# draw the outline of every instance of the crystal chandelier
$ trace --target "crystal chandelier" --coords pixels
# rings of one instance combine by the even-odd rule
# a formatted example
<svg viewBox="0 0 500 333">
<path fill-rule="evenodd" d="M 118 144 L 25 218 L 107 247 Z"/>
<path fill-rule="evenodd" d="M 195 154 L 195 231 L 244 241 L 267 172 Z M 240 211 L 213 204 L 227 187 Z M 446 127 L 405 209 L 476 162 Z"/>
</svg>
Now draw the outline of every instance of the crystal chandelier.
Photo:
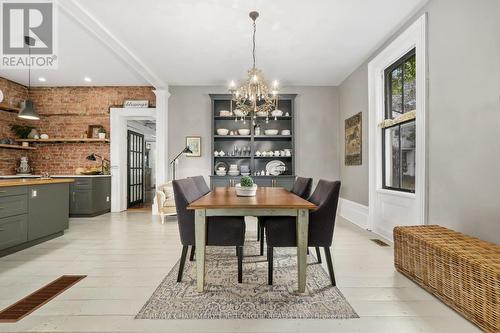
<svg viewBox="0 0 500 333">
<path fill-rule="evenodd" d="M 229 91 L 232 95 L 232 100 L 236 106 L 235 115 L 237 120 L 239 116 L 243 122 L 247 116 L 253 116 L 254 120 L 257 116 L 262 117 L 266 117 L 266 123 L 269 119 L 269 115 L 278 105 L 278 82 L 274 80 L 272 87 L 268 85 L 261 70 L 256 67 L 255 45 L 256 25 L 256 20 L 260 14 L 253 10 L 249 15 L 253 22 L 253 46 L 252 50 L 253 62 L 252 68 L 248 70 L 247 78 L 243 84 L 237 86 L 235 82 L 231 80 Z"/>
</svg>

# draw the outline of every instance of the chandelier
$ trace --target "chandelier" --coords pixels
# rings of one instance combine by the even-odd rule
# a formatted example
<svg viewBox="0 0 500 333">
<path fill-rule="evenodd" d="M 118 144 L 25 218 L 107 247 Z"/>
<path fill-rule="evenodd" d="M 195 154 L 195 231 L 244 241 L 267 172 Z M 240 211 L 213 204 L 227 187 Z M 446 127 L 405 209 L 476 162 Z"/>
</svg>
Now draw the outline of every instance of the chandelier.
<svg viewBox="0 0 500 333">
<path fill-rule="evenodd" d="M 258 116 L 266 118 L 267 123 L 269 119 L 269 115 L 278 105 L 278 82 L 274 80 L 272 87 L 268 86 L 262 71 L 256 67 L 256 44 L 255 40 L 256 30 L 256 20 L 260 14 L 253 10 L 249 15 L 253 22 L 253 29 L 252 50 L 253 64 L 252 68 L 248 70 L 246 80 L 239 86 L 232 80 L 230 84 L 229 91 L 232 95 L 232 100 L 235 104 L 236 108 L 234 111 L 236 122 L 239 116 L 242 121 L 246 122 L 245 118 L 252 115 L 254 119 Z"/>
</svg>

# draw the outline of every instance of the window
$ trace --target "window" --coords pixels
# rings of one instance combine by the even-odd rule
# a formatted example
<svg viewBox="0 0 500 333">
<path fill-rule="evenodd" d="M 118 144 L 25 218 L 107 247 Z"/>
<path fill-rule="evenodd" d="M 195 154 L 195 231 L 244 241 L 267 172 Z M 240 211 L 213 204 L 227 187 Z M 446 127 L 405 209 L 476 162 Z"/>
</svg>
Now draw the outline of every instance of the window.
<svg viewBox="0 0 500 333">
<path fill-rule="evenodd" d="M 385 120 L 382 124 L 382 152 L 383 188 L 387 189 L 415 193 L 415 180 L 416 124 L 415 120 L 416 98 L 416 66 L 415 49 L 413 49 L 385 70 Z"/>
</svg>

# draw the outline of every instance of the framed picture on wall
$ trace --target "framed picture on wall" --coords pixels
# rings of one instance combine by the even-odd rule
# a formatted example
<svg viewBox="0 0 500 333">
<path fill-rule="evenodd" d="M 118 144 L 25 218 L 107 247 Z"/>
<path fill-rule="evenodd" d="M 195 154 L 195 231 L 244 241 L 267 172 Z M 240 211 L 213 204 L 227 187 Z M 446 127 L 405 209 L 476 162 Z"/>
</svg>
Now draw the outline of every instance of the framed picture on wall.
<svg viewBox="0 0 500 333">
<path fill-rule="evenodd" d="M 192 157 L 200 157 L 201 155 L 201 137 L 199 136 L 187 136 L 186 139 L 186 146 L 189 147 L 192 152 L 193 153 L 186 153 L 185 156 Z"/>
<path fill-rule="evenodd" d="M 345 165 L 362 165 L 362 114 L 361 112 L 345 120 Z"/>
</svg>

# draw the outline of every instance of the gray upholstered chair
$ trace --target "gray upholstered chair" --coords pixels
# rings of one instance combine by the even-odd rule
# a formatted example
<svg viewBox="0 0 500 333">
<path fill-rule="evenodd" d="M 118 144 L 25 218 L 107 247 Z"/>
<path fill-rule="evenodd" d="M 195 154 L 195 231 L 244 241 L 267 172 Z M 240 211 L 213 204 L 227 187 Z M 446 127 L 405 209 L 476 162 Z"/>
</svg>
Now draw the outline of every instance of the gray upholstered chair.
<svg viewBox="0 0 500 333">
<path fill-rule="evenodd" d="M 307 200 L 311 193 L 313 179 L 311 178 L 297 177 L 294 182 L 291 192 L 302 198 Z M 264 243 L 265 225 L 266 217 L 260 217 L 258 224 L 258 233 L 257 240 L 260 241 L 260 255 L 264 255 Z M 319 262 L 321 259 L 319 256 L 318 258 Z M 319 249 L 317 249 L 317 253 L 319 253 Z"/>
<path fill-rule="evenodd" d="M 191 245 L 191 260 L 193 259 L 195 248 L 194 210 L 187 210 L 188 205 L 202 196 L 193 179 L 187 179 L 175 180 L 172 182 L 174 194 L 181 242 L 183 246 L 180 261 L 177 282 L 181 281 L 188 249 Z M 238 282 L 242 283 L 242 267 L 243 249 L 245 234 L 245 223 L 243 217 L 207 217 L 207 234 L 206 245 L 219 246 L 236 246 L 238 269 Z"/>
<path fill-rule="evenodd" d="M 210 189 L 206 183 L 204 177 L 202 176 L 196 176 L 192 177 L 188 177 L 194 180 L 196 186 L 201 194 L 204 195 L 210 192 Z"/>
<path fill-rule="evenodd" d="M 318 208 L 309 212 L 308 246 L 315 247 L 319 250 L 319 247 L 323 247 L 327 263 L 332 285 L 336 285 L 330 251 L 330 247 L 332 243 L 335 221 L 341 183 L 338 181 L 332 181 L 320 180 L 314 192 L 308 200 L 315 204 Z M 293 217 L 267 217 L 265 229 L 268 248 L 267 256 L 268 258 L 268 282 L 271 286 L 273 277 L 273 247 L 297 247 L 296 232 L 296 225 Z"/>
</svg>

